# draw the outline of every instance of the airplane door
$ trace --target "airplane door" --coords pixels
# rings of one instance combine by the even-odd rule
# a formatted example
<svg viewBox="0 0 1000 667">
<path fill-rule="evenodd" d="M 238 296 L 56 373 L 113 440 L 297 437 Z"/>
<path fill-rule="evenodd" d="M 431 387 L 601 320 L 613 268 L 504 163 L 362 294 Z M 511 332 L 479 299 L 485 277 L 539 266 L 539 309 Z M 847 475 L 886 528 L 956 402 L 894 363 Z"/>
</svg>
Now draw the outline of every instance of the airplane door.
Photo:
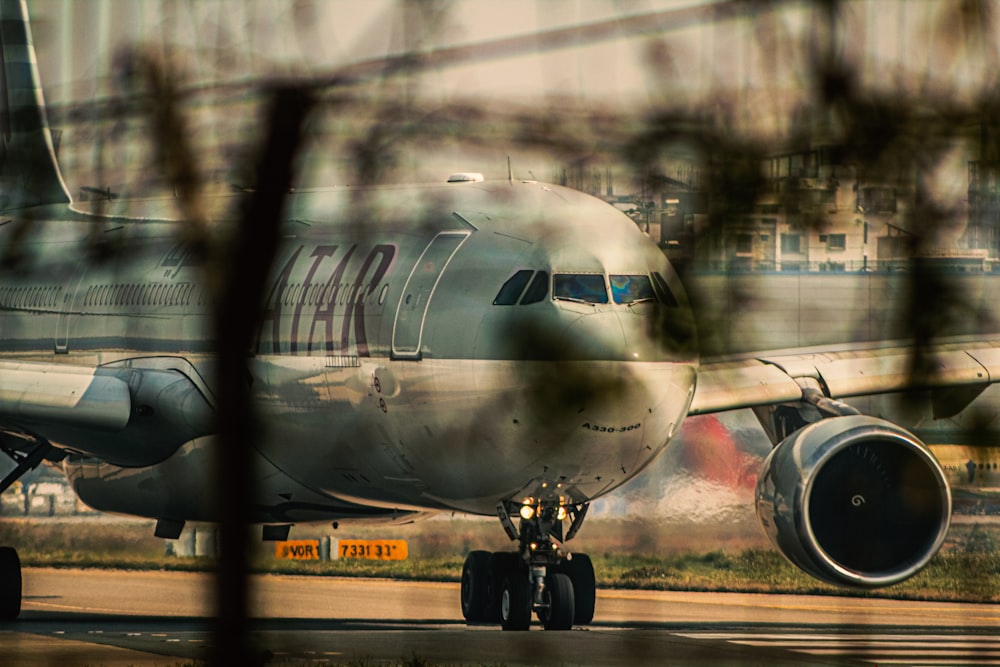
<svg viewBox="0 0 1000 667">
<path fill-rule="evenodd" d="M 425 316 L 434 291 L 444 270 L 470 232 L 441 232 L 427 246 L 416 263 L 406 282 L 398 305 L 393 327 L 392 352 L 394 358 L 419 359 L 422 334 Z"/>
<path fill-rule="evenodd" d="M 70 339 L 70 320 L 79 310 L 82 299 L 83 285 L 86 274 L 86 267 L 77 280 L 70 280 L 71 291 L 64 294 L 62 306 L 57 316 L 54 337 L 54 354 L 68 354 Z"/>
</svg>

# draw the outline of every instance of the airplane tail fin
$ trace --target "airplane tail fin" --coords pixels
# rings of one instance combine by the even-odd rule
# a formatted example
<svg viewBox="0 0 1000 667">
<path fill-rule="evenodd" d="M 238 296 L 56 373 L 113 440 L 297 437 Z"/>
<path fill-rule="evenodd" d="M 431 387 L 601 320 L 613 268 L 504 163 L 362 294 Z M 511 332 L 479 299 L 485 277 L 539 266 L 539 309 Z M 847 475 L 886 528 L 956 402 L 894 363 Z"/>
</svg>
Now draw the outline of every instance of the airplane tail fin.
<svg viewBox="0 0 1000 667">
<path fill-rule="evenodd" d="M 70 203 L 71 198 L 58 166 L 52 135 L 48 123 L 25 0 L 0 0 L 0 104 L 0 210 L 9 210 L 49 204 Z"/>
</svg>

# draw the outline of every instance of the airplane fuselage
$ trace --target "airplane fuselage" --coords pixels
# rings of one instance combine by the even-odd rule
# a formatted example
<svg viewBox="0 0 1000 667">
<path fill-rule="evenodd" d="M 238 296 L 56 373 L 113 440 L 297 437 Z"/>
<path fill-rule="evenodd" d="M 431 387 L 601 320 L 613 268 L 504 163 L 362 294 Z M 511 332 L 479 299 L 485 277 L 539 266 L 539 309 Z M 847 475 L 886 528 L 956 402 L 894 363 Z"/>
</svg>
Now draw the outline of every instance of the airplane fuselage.
<svg viewBox="0 0 1000 667">
<path fill-rule="evenodd" d="M 263 520 L 306 520 L 380 512 L 446 509 L 492 514 L 499 500 L 555 492 L 574 502 L 587 502 L 630 480 L 660 452 L 676 431 L 692 398 L 697 361 L 685 297 L 667 261 L 627 218 L 596 199 L 553 185 L 503 182 L 370 190 L 359 205 L 357 190 L 292 195 L 247 369 L 262 419 L 255 498 Z M 167 368 L 184 373 L 210 406 L 213 402 L 215 338 L 204 264 L 182 243 L 176 223 L 83 218 L 30 222 L 22 242 L 13 242 L 14 225 L 0 226 L 0 246 L 19 252 L 5 267 L 0 285 L 0 337 L 4 358 L 134 369 Z M 102 433 L 53 433 L 63 447 L 92 455 L 70 456 L 62 464 L 83 499 L 101 509 L 181 519 L 212 519 L 210 505 L 198 485 L 207 481 L 213 433 L 188 430 L 169 455 L 143 461 L 141 441 L 94 458 Z"/>
</svg>

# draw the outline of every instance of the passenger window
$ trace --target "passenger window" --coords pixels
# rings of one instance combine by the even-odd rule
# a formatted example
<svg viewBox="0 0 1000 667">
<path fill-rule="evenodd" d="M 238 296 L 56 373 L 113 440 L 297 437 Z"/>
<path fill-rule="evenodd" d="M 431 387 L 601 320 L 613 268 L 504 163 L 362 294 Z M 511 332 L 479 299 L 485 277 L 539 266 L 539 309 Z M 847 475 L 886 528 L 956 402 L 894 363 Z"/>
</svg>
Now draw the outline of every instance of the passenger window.
<svg viewBox="0 0 1000 667">
<path fill-rule="evenodd" d="M 521 301 L 521 305 L 531 304 L 540 302 L 545 299 L 548 293 L 549 274 L 545 271 L 538 271 L 525 293 Z"/>
<path fill-rule="evenodd" d="M 493 305 L 512 305 L 516 304 L 524 289 L 534 272 L 531 270 L 523 269 L 518 271 L 506 281 L 493 301 Z"/>
<path fill-rule="evenodd" d="M 620 304 L 630 304 L 654 300 L 655 296 L 650 279 L 647 275 L 609 275 L 612 296 L 615 303 Z"/>
<path fill-rule="evenodd" d="M 657 296 L 661 302 L 670 307 L 679 307 L 679 303 L 663 277 L 657 272 L 653 272 L 652 276 Z"/>
<path fill-rule="evenodd" d="M 599 304 L 608 303 L 608 295 L 603 274 L 555 274 L 553 281 L 553 298 L 584 303 Z"/>
</svg>

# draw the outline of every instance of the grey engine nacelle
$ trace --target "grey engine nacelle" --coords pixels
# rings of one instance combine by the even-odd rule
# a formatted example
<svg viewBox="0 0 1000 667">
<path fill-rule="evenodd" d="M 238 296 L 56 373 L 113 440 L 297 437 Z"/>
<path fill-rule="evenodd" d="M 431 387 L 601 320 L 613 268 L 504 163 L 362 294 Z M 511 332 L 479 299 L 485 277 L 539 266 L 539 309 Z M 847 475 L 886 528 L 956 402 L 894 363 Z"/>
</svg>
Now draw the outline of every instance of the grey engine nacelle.
<svg viewBox="0 0 1000 667">
<path fill-rule="evenodd" d="M 95 379 L 116 390 L 107 392 L 116 400 L 107 400 L 104 408 L 107 424 L 91 418 L 76 421 L 74 411 L 67 411 L 62 419 L 54 418 L 36 428 L 39 433 L 60 447 L 116 465 L 126 467 L 148 466 L 162 461 L 172 454 L 183 444 L 212 432 L 214 425 L 212 407 L 192 380 L 180 371 L 116 366 L 106 366 L 97 370 Z"/>
<path fill-rule="evenodd" d="M 856 415 L 825 419 L 804 428 L 783 440 L 766 459 L 756 490 L 757 517 L 772 542 L 793 563 L 812 576 L 836 585 L 871 588 L 895 584 L 920 571 L 939 550 L 949 527 L 951 512 L 951 495 L 944 475 L 934 455 L 914 436 L 895 424 L 872 417 Z"/>
</svg>

